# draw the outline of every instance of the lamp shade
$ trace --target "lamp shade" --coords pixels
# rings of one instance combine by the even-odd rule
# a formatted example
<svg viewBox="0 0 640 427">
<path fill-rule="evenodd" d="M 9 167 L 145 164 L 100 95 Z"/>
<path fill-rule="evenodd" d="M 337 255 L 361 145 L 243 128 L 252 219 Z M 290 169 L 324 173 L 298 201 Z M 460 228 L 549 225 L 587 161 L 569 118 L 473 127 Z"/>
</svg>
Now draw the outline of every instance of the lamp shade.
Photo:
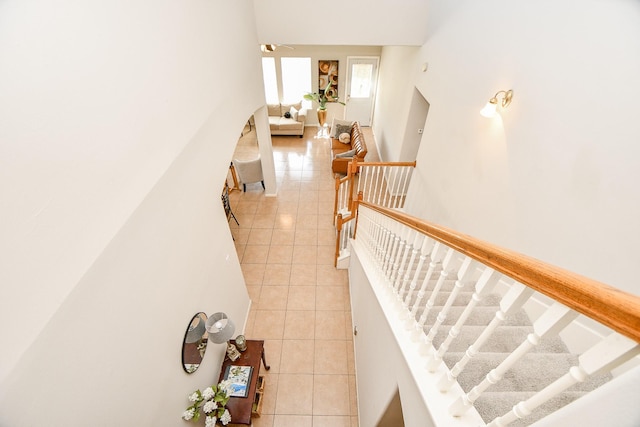
<svg viewBox="0 0 640 427">
<path fill-rule="evenodd" d="M 198 324 L 190 326 L 187 332 L 185 341 L 188 343 L 196 343 L 202 339 L 205 332 L 205 324 L 202 319 L 198 318 Z"/>
<path fill-rule="evenodd" d="M 206 322 L 206 329 L 209 335 L 209 340 L 217 344 L 224 343 L 230 340 L 235 331 L 235 326 L 225 313 L 218 312 L 211 315 Z"/>
<path fill-rule="evenodd" d="M 497 100 L 493 97 L 484 107 L 480 112 L 481 115 L 488 118 L 494 117 L 496 113 L 497 105 Z"/>
</svg>

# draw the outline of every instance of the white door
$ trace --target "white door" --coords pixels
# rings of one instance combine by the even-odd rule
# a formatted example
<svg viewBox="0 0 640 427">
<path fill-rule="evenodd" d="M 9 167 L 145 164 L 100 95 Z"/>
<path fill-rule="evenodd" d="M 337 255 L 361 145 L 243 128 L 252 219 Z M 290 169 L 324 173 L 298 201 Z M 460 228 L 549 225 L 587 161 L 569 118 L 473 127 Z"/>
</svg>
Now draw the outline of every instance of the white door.
<svg viewBox="0 0 640 427">
<path fill-rule="evenodd" d="M 372 118 L 375 95 L 377 83 L 378 65 L 379 57 L 347 57 L 347 63 L 348 67 L 346 89 L 346 100 L 345 119 L 353 121 L 357 121 L 363 126 L 370 126 Z"/>
</svg>

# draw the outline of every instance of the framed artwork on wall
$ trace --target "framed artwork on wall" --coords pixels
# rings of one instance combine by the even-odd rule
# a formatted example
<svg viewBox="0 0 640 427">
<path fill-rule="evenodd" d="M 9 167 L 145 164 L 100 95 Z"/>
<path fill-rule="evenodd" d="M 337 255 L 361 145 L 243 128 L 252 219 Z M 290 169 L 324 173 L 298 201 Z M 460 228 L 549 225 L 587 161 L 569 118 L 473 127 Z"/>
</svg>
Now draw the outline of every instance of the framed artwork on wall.
<svg viewBox="0 0 640 427">
<path fill-rule="evenodd" d="M 331 102 L 335 102 L 338 96 L 338 60 L 318 60 L 319 68 L 319 93 L 321 97 L 326 90 L 327 101 Z"/>
</svg>

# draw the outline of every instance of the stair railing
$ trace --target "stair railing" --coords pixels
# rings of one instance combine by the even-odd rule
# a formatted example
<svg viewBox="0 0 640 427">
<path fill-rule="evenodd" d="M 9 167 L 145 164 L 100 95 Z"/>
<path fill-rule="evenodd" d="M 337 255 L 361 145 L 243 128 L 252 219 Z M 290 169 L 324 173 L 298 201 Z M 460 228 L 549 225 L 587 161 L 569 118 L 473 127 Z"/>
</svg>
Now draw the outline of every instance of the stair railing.
<svg viewBox="0 0 640 427">
<path fill-rule="evenodd" d="M 335 180 L 334 220 L 338 235 L 336 241 L 337 246 L 335 264 L 337 264 L 338 259 L 348 247 L 348 240 L 353 233 L 353 224 L 349 223 L 356 217 L 352 215 L 353 209 L 353 204 L 358 194 L 362 194 L 362 200 L 386 207 L 400 209 L 404 207 L 405 197 L 416 162 L 359 162 L 355 156 L 347 168 L 347 174 L 343 177 L 337 176 Z M 342 225 L 338 231 L 338 224 L 340 214 Z"/>
<path fill-rule="evenodd" d="M 356 221 L 352 242 L 359 257 L 364 257 L 377 267 L 373 274 L 384 287 L 383 292 L 393 300 L 394 313 L 404 322 L 408 336 L 425 359 L 425 373 L 441 373 L 435 385 L 441 392 L 451 394 L 448 416 L 458 417 L 469 411 L 488 388 L 498 383 L 511 368 L 542 341 L 558 335 L 581 314 L 609 328 L 611 333 L 580 355 L 577 364 L 550 384 L 543 384 L 532 397 L 514 404 L 510 411 L 492 420 L 485 420 L 489 426 L 502 426 L 527 417 L 537 408 L 573 385 L 621 366 L 640 353 L 640 297 L 527 256 L 416 218 L 394 209 L 378 206 L 360 199 L 353 207 L 358 212 L 351 215 Z M 519 346 L 485 375 L 484 379 L 464 392 L 456 381 L 504 319 L 527 303 L 537 291 L 555 301 L 533 322 L 533 330 Z M 496 288 L 498 282 L 507 284 L 493 319 L 453 367 L 449 368 L 443 360 L 474 307 Z M 471 300 L 439 345 L 435 347 L 434 340 L 462 288 L 473 290 Z M 441 293 L 444 281 L 453 281 L 452 290 Z M 430 313 L 437 298 L 441 306 L 438 313 Z"/>
</svg>

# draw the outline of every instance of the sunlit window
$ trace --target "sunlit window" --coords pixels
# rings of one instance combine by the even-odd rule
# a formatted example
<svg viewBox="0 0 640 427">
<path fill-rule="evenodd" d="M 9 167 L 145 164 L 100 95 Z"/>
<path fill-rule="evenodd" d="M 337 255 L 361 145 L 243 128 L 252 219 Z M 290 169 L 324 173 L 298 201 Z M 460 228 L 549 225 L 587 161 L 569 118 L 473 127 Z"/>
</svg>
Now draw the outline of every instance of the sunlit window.
<svg viewBox="0 0 640 427">
<path fill-rule="evenodd" d="M 262 60 L 263 71 L 263 75 L 265 91 L 266 102 L 269 104 L 279 104 L 278 88 L 275 65 L 275 61 L 273 57 L 263 57 Z"/>
<path fill-rule="evenodd" d="M 352 64 L 352 76 L 350 92 L 350 98 L 368 98 L 371 93 L 371 85 L 373 74 L 373 64 Z"/>
<path fill-rule="evenodd" d="M 311 108 L 311 102 L 302 99 L 304 94 L 312 91 L 311 84 L 311 58 L 293 57 L 281 57 L 282 75 L 283 103 L 291 104 L 303 100 L 303 108 Z"/>
</svg>

